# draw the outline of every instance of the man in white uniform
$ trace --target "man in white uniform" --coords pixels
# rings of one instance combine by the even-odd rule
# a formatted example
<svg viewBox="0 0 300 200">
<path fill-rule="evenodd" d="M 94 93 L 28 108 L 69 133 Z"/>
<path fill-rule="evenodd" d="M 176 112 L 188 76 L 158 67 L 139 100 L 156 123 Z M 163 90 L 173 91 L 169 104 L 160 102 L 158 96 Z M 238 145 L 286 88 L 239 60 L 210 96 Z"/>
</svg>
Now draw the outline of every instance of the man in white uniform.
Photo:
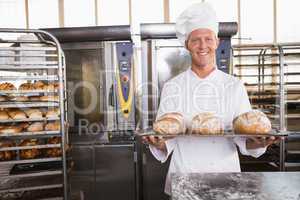
<svg viewBox="0 0 300 200">
<path fill-rule="evenodd" d="M 202 112 L 212 112 L 223 120 L 225 129 L 230 129 L 234 118 L 243 113 L 250 111 L 251 107 L 246 90 L 243 84 L 240 80 L 217 69 L 216 62 L 216 51 L 219 42 L 217 38 L 218 26 L 215 13 L 211 6 L 207 3 L 201 3 L 193 5 L 185 10 L 179 17 L 176 24 L 176 33 L 178 38 L 190 53 L 192 60 L 191 68 L 165 83 L 162 91 L 159 109 L 157 114 L 157 118 L 166 113 L 175 112 L 181 113 L 184 117 L 186 126 L 190 126 L 191 121 L 194 116 Z M 207 137 L 185 136 L 175 138 L 167 140 L 152 136 L 143 138 L 145 142 L 150 144 L 150 149 L 154 157 L 161 162 L 165 162 L 170 154 L 173 153 L 166 181 L 165 189 L 165 193 L 170 194 L 171 190 L 170 185 L 170 174 L 175 172 L 184 173 L 207 172 L 240 172 L 240 166 L 238 154 L 236 145 L 242 154 L 258 157 L 266 151 L 266 147 L 276 141 L 273 136 L 267 139 L 251 138 L 243 138 Z"/>
</svg>

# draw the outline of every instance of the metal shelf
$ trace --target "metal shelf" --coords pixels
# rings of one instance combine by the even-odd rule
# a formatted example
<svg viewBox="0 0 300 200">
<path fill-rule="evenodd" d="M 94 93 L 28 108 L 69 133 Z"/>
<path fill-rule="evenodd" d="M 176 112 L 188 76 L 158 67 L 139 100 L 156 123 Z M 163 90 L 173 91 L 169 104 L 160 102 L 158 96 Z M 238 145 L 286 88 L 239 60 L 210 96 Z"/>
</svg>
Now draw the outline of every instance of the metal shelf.
<svg viewBox="0 0 300 200">
<path fill-rule="evenodd" d="M 44 176 L 53 175 L 57 175 L 62 174 L 62 171 L 60 170 L 54 170 L 52 171 L 45 171 L 41 172 L 27 173 L 22 174 L 10 175 L 3 175 L 0 177 L 5 178 L 18 178 L 33 177 Z"/>
<path fill-rule="evenodd" d="M 59 102 L 0 102 L 0 108 L 21 108 L 38 107 L 57 107 L 59 106 Z"/>
<path fill-rule="evenodd" d="M 53 148 L 60 148 L 61 146 L 61 144 L 46 144 L 44 145 L 40 145 L 28 146 L 24 146 L 8 147 L 2 147 L 0 148 L 0 152 L 3 151 L 9 151 L 18 150 L 33 149 L 38 149 Z"/>
<path fill-rule="evenodd" d="M 20 96 L 20 95 L 35 96 L 40 96 L 41 92 L 42 94 L 53 93 L 58 93 L 58 90 L 0 90 L 0 95 L 5 95 L 12 94 Z"/>
<path fill-rule="evenodd" d="M 8 193 L 19 192 L 26 191 L 41 190 L 47 189 L 62 188 L 63 186 L 63 184 L 54 184 L 52 185 L 36 186 L 31 187 L 27 187 L 12 189 L 0 190 L 0 193 Z"/>
<path fill-rule="evenodd" d="M 44 162 L 48 162 L 61 161 L 62 159 L 62 157 L 56 157 L 52 158 L 43 158 L 35 159 L 19 160 L 5 161 L 1 161 L 0 164 L 20 164 L 33 163 Z"/>
<path fill-rule="evenodd" d="M 20 76 L 0 76 L 0 80 L 3 81 L 20 80 L 39 80 L 54 81 L 58 81 L 58 75 L 51 75 L 43 76 L 35 75 L 37 76 L 29 75 L 25 75 Z"/>
<path fill-rule="evenodd" d="M 0 47 L 0 51 L 57 51 L 57 47 Z"/>
<path fill-rule="evenodd" d="M 0 70 L 28 70 L 45 69 L 58 69 L 58 65 L 51 65 L 47 66 L 43 65 L 26 65 L 18 66 L 4 65 L 0 65 Z"/>
<path fill-rule="evenodd" d="M 60 118 L 56 117 L 58 118 L 48 118 L 44 117 L 46 118 L 33 118 L 17 119 L 12 119 L 4 120 L 0 120 L 0 123 L 8 123 L 23 122 L 30 122 L 45 121 L 53 121 L 60 120 Z"/>
<path fill-rule="evenodd" d="M 8 133 L 10 134 L 6 133 L 0 134 L 0 138 L 3 137 L 13 137 L 18 136 L 16 137 L 31 136 L 47 135 L 55 135 L 60 134 L 60 131 L 40 131 L 38 132 L 26 132 L 12 133 Z"/>
</svg>

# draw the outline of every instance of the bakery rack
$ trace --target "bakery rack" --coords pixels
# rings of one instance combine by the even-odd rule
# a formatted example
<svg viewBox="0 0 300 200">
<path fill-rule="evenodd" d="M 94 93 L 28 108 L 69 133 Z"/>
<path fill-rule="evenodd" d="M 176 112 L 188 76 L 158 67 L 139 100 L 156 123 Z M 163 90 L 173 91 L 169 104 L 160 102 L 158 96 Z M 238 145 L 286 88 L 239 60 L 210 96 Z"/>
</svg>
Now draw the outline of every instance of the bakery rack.
<svg viewBox="0 0 300 200">
<path fill-rule="evenodd" d="M 61 138 L 61 143 L 55 144 L 40 143 L 36 145 L 26 146 L 18 146 L 0 147 L 0 152 L 10 151 L 16 154 L 14 159 L 8 160 L 0 161 L 0 199 L 31 199 L 44 198 L 51 199 L 51 195 L 59 193 L 54 199 L 68 199 L 69 189 L 68 190 L 67 157 L 66 153 L 68 144 L 67 123 L 66 78 L 65 59 L 64 54 L 57 39 L 47 32 L 41 30 L 19 29 L 8 29 L 0 28 L 0 83 L 7 82 L 18 84 L 22 82 L 49 81 L 56 81 L 59 85 L 58 89 L 52 90 L 20 90 L 16 89 L 12 90 L 0 90 L 0 96 L 8 98 L 0 103 L 0 109 L 10 109 L 17 108 L 21 109 L 36 108 L 44 109 L 51 108 L 58 108 L 60 113 L 58 117 L 48 117 L 17 119 L 6 119 L 0 120 L 0 125 L 12 124 L 15 125 L 26 122 L 46 122 L 60 121 L 60 128 L 56 131 L 38 131 L 32 132 L 24 131 L 16 133 L 4 133 L 0 134 L 0 141 L 10 141 L 16 144 L 25 139 L 37 139 L 43 141 L 54 136 Z M 49 157 L 41 156 L 31 159 L 22 159 L 20 156 L 20 150 L 37 149 L 41 151 L 50 148 L 60 148 L 61 152 L 61 156 L 55 157 Z M 19 102 L 12 100 L 7 97 L 25 96 L 35 96 L 38 95 L 59 95 L 58 101 L 47 101 L 31 100 Z M 37 171 L 26 171 L 25 167 L 31 166 L 25 164 L 39 165 L 45 168 Z M 14 174 L 11 173 L 12 167 L 22 167 L 21 172 Z"/>
<path fill-rule="evenodd" d="M 287 137 L 286 142 L 281 142 L 280 151 L 287 150 L 280 153 L 286 155 L 285 160 L 288 162 L 289 152 L 295 150 L 299 151 L 299 149 L 293 147 L 291 151 L 291 143 L 296 141 L 296 147 L 299 142 L 299 135 L 300 126 L 299 122 L 300 118 L 300 43 L 282 43 L 280 44 L 255 44 L 233 45 L 233 63 L 231 73 L 242 80 L 246 87 L 252 107 L 263 111 L 271 120 L 273 128 L 280 131 L 289 131 L 294 132 L 293 136 Z M 283 171 L 285 167 L 281 167 Z"/>
</svg>

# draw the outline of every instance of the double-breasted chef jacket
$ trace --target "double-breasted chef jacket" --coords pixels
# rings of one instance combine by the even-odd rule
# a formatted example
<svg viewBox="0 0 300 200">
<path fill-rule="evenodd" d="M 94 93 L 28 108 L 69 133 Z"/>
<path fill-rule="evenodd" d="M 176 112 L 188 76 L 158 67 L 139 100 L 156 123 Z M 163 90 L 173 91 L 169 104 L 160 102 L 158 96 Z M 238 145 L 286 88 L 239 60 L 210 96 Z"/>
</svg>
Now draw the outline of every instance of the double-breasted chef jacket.
<svg viewBox="0 0 300 200">
<path fill-rule="evenodd" d="M 216 67 L 207 77 L 203 78 L 198 77 L 190 68 L 168 81 L 164 84 L 161 95 L 159 108 L 157 114 L 157 118 L 166 113 L 175 112 L 181 113 L 184 117 L 185 123 L 190 129 L 192 118 L 196 115 L 203 112 L 211 112 L 222 119 L 225 130 L 231 129 L 233 119 L 241 114 L 250 111 L 251 107 L 246 90 L 241 80 L 236 78 L 219 70 Z M 151 145 L 150 150 L 154 157 L 162 163 L 166 161 L 171 153 L 173 152 L 165 184 L 165 193 L 171 195 L 171 183 L 170 176 L 172 173 L 227 172 L 240 172 L 240 166 L 237 148 L 238 145 L 240 152 L 244 155 L 250 155 L 254 157 L 258 157 L 266 151 L 266 148 L 261 148 L 249 150 L 246 149 L 246 137 L 241 137 L 229 138 L 212 136 L 208 137 L 186 136 L 179 136 L 166 141 L 167 153 L 163 152 Z"/>
</svg>

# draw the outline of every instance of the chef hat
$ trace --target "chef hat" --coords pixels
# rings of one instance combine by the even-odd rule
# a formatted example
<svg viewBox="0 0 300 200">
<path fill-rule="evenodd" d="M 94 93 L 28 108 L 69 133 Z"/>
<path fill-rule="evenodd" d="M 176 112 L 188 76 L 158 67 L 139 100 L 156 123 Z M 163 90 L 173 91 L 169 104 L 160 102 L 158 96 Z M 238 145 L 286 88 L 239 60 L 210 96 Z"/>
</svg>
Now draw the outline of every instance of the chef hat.
<svg viewBox="0 0 300 200">
<path fill-rule="evenodd" d="M 212 30 L 216 35 L 217 37 L 218 31 L 218 23 L 217 23 L 215 10 L 213 8 L 210 4 L 206 2 L 202 2 L 202 3 L 193 4 L 183 11 L 177 19 L 176 25 L 175 27 L 176 31 L 176 35 L 180 42 L 185 46 L 185 42 L 189 35 L 192 31 L 200 28 L 204 28 Z"/>
</svg>

